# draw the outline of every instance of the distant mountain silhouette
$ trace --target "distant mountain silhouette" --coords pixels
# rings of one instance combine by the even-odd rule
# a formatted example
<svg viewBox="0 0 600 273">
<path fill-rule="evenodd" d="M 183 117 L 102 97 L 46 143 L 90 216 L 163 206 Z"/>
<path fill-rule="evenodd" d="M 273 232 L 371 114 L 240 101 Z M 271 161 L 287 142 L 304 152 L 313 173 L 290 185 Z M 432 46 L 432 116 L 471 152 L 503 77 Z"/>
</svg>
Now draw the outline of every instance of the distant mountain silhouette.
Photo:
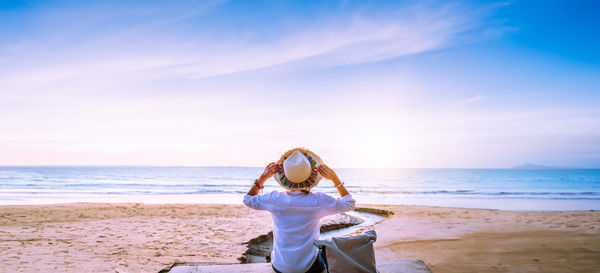
<svg viewBox="0 0 600 273">
<path fill-rule="evenodd" d="M 548 166 L 534 164 L 526 163 L 525 164 L 519 165 L 512 167 L 514 169 L 580 169 L 576 167 L 566 167 Z"/>
</svg>

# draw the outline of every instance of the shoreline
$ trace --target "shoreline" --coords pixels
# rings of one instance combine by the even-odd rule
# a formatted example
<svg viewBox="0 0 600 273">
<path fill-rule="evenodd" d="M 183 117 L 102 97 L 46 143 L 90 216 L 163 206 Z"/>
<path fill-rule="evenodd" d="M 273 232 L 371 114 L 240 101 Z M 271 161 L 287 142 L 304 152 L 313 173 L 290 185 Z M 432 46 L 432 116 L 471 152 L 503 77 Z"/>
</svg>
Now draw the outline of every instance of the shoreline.
<svg viewBox="0 0 600 273">
<path fill-rule="evenodd" d="M 50 271 L 73 272 L 156 272 L 175 262 L 239 263 L 238 258 L 248 249 L 244 243 L 271 230 L 271 218 L 269 212 L 252 210 L 241 204 L 154 204 L 132 203 L 96 203 L 92 202 L 45 205 L 0 205 L 0 254 L 5 270 L 13 272 L 35 272 Z M 435 272 L 495 272 L 518 271 L 549 272 L 592 272 L 600 266 L 600 211 L 504 211 L 500 210 L 401 205 L 360 205 L 360 207 L 393 211 L 394 215 L 373 226 L 378 235 L 375 247 L 377 260 L 410 259 L 422 259 Z"/>
<path fill-rule="evenodd" d="M 225 206 L 238 205 L 243 205 L 242 202 L 236 203 L 220 203 L 216 202 L 200 203 L 201 202 L 195 203 L 184 202 L 178 203 L 157 203 L 135 202 L 66 202 L 62 203 L 57 203 L 13 204 L 0 204 L 0 210 L 4 208 L 19 207 L 55 206 L 82 205 L 137 205 L 135 204 L 144 205 L 172 205 L 176 206 L 197 205 L 221 205 Z M 362 209 L 368 208 L 385 207 L 391 206 L 428 208 L 435 209 L 435 208 L 442 209 L 457 209 L 480 210 L 491 211 L 514 212 L 548 213 L 553 212 L 598 212 L 600 209 L 584 209 L 570 210 L 566 209 L 560 210 L 513 210 L 489 208 L 483 208 L 451 206 L 424 205 L 404 204 L 376 204 L 362 203 L 358 205 Z"/>
<path fill-rule="evenodd" d="M 577 211 L 600 210 L 600 198 L 588 199 L 582 198 L 552 199 L 528 198 L 485 197 L 481 196 L 477 198 L 426 195 L 422 196 L 416 195 L 378 194 L 374 195 L 362 193 L 358 190 L 352 194 L 358 204 L 387 205 L 402 205 L 483 209 L 494 209 L 508 211 Z M 109 203 L 113 204 L 132 203 L 155 204 L 241 204 L 244 193 L 207 193 L 185 194 L 111 194 L 97 193 L 63 194 L 55 193 L 20 194 L 12 193 L 10 194 L 1 194 L 0 206 L 15 205 L 43 205 L 77 203 Z M 317 189 L 333 196 L 337 194 Z"/>
</svg>

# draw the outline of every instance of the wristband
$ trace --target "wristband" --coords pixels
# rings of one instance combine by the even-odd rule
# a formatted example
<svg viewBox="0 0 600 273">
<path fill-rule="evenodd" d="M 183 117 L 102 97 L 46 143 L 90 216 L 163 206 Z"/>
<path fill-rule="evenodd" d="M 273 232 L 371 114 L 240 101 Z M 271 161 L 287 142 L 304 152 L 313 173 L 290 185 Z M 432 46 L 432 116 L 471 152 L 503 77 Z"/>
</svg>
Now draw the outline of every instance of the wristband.
<svg viewBox="0 0 600 273">
<path fill-rule="evenodd" d="M 254 184 L 255 187 L 259 189 L 263 189 L 264 187 L 263 185 L 262 187 L 258 185 L 258 179 L 255 179 Z"/>
<path fill-rule="evenodd" d="M 342 182 L 341 183 L 335 186 L 336 187 L 338 188 L 344 185 L 346 183 Z"/>
</svg>

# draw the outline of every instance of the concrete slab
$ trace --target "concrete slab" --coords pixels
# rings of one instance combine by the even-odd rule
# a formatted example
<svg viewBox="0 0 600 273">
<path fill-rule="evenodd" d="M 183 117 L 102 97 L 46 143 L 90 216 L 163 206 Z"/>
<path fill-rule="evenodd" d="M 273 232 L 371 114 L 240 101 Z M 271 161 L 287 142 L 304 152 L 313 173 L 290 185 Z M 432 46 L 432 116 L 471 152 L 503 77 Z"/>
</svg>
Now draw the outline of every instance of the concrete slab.
<svg viewBox="0 0 600 273">
<path fill-rule="evenodd" d="M 197 263 L 180 263 L 174 265 L 170 270 L 162 271 L 160 272 L 179 273 L 201 273 L 224 272 L 256 273 L 274 272 L 271 267 L 270 263 L 231 264 L 225 265 L 209 265 Z M 380 273 L 431 273 L 430 269 L 427 266 L 422 260 L 391 260 L 387 261 L 377 261 L 377 266 Z"/>
<path fill-rule="evenodd" d="M 382 273 L 394 272 L 395 273 L 399 272 L 406 273 L 432 273 L 428 266 L 421 260 L 390 260 L 388 261 L 377 261 L 377 269 Z"/>
</svg>

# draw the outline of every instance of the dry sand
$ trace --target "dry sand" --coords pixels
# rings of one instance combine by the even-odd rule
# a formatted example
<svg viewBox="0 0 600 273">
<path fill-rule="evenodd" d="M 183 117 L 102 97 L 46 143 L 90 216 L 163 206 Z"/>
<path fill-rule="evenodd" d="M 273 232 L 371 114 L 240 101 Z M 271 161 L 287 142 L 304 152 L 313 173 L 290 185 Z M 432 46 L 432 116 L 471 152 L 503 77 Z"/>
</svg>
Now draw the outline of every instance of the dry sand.
<svg viewBox="0 0 600 273">
<path fill-rule="evenodd" d="M 209 205 L 89 204 L 68 204 L 39 206 L 0 206 L 0 256 L 3 272 L 156 272 L 176 261 L 216 263 L 236 263 L 246 248 L 244 242 L 272 230 L 269 212 L 251 210 L 242 205 Z M 375 245 L 377 258 L 382 260 L 401 259 L 422 259 L 436 272 L 600 272 L 600 212 L 513 212 L 486 210 L 409 206 L 378 206 L 369 207 L 391 210 L 396 215 L 374 226 L 379 236 Z"/>
</svg>

